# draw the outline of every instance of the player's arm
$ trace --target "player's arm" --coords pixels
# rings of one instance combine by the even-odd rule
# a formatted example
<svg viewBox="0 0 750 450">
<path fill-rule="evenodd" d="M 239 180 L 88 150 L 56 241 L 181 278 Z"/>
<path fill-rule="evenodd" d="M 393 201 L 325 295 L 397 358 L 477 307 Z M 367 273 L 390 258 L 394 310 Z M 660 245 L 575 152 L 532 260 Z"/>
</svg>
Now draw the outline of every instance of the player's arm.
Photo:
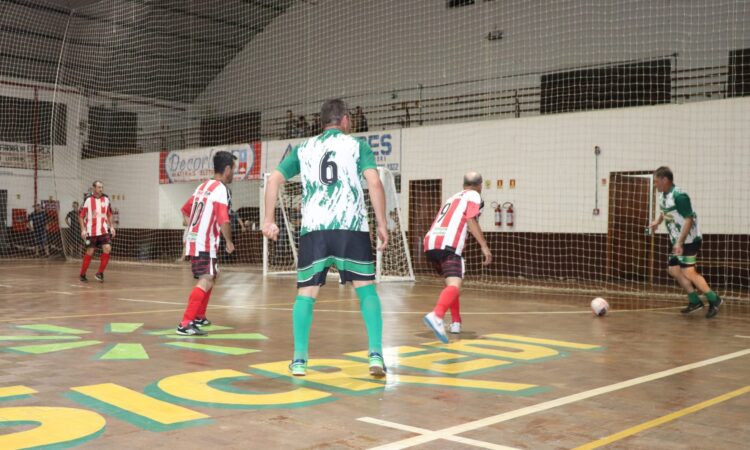
<svg viewBox="0 0 750 450">
<path fill-rule="evenodd" d="M 650 223 L 649 228 L 653 233 L 663 221 L 664 217 L 663 213 L 660 213 L 654 221 Z"/>
<path fill-rule="evenodd" d="M 485 266 L 490 264 L 492 260 L 492 255 L 485 238 L 484 239 L 483 233 L 479 224 L 475 217 L 467 219 L 468 230 L 477 241 L 479 243 L 484 259 L 482 263 Z"/>
<path fill-rule="evenodd" d="M 183 225 L 185 226 L 189 225 L 189 221 L 191 216 L 192 209 L 194 201 L 194 196 L 191 196 L 180 209 L 183 219 Z"/>
<path fill-rule="evenodd" d="M 380 245 L 378 245 L 377 250 L 381 251 L 385 249 L 388 242 L 387 223 L 385 213 L 385 195 L 384 188 L 380 179 L 377 169 L 367 169 L 362 173 L 367 183 L 371 201 L 376 219 L 377 229 L 377 233 L 380 240 Z"/>
<path fill-rule="evenodd" d="M 231 229 L 231 223 L 229 215 L 228 204 L 216 202 L 214 205 L 214 211 L 217 223 L 219 224 L 220 230 L 226 241 L 226 251 L 231 254 L 234 250 L 234 246 Z"/>
<path fill-rule="evenodd" d="M 285 157 L 274 172 L 270 174 L 266 184 L 266 190 L 264 202 L 265 206 L 265 214 L 262 224 L 262 232 L 264 236 L 275 241 L 278 239 L 279 231 L 278 225 L 275 222 L 275 209 L 276 203 L 281 186 L 285 183 L 285 181 L 300 173 L 300 165 L 297 146 Z"/>
<path fill-rule="evenodd" d="M 111 205 L 108 206 L 107 214 L 107 218 L 109 226 L 109 230 L 112 238 L 116 236 L 116 232 L 115 227 L 113 220 L 113 215 Z"/>
<path fill-rule="evenodd" d="M 79 217 L 78 218 L 81 231 L 81 235 L 82 239 L 86 240 L 87 236 L 86 226 L 84 221 L 84 217 L 86 217 L 88 213 L 88 209 L 90 204 L 88 197 L 84 202 L 83 206 L 80 209 Z"/>
</svg>

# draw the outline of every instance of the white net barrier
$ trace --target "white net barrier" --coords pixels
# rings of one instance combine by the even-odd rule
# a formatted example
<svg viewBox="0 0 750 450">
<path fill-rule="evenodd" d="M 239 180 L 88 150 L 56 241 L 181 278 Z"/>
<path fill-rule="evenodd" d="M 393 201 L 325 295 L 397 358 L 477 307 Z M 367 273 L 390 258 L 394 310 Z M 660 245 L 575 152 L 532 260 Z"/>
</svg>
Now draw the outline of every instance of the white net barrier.
<svg viewBox="0 0 750 450">
<path fill-rule="evenodd" d="M 403 215 L 400 221 L 417 278 L 435 278 L 424 258 L 421 239 L 446 198 L 460 190 L 463 173 L 478 170 L 486 180 L 482 194 L 487 207 L 480 220 L 496 260 L 488 267 L 481 266 L 479 249 L 471 237 L 465 253 L 469 283 L 490 289 L 506 285 L 594 292 L 678 293 L 666 270 L 670 243 L 664 227 L 651 237 L 643 231 L 658 210 L 648 174 L 663 164 L 673 168 L 676 184 L 689 193 L 704 237 L 698 265 L 714 289 L 731 297 L 749 298 L 750 190 L 747 114 L 750 85 L 750 5 L 741 0 L 666 2 L 599 0 L 561 2 L 493 1 L 437 1 L 229 0 L 218 9 L 210 2 L 111 0 L 71 11 L 44 2 L 2 1 L 0 65 L 0 204 L 5 212 L 0 234 L 0 252 L 10 257 L 33 256 L 43 233 L 51 251 L 78 258 L 82 249 L 65 221 L 73 201 L 81 201 L 92 181 L 101 178 L 120 219 L 112 260 L 172 262 L 180 258 L 182 225 L 179 208 L 207 169 L 201 163 L 211 149 L 228 148 L 243 156 L 245 170 L 232 185 L 238 252 L 224 262 L 262 266 L 263 242 L 260 232 L 260 174 L 274 169 L 288 147 L 321 130 L 316 115 L 324 98 L 342 97 L 352 106 L 356 134 L 368 140 L 382 166 L 393 172 Z M 45 214 L 45 233 L 35 230 L 29 215 L 37 201 Z"/>
</svg>

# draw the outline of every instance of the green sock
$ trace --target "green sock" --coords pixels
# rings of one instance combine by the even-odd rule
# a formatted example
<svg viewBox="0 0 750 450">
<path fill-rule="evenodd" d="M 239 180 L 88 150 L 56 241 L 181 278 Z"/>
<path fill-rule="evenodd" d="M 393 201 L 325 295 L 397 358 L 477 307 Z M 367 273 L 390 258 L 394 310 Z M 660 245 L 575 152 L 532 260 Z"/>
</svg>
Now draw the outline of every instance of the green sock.
<svg viewBox="0 0 750 450">
<path fill-rule="evenodd" d="M 700 303 L 700 298 L 698 292 L 694 291 L 688 294 L 689 305 L 690 304 L 692 305 Z"/>
<path fill-rule="evenodd" d="M 369 348 L 369 352 L 379 352 L 382 356 L 382 322 L 381 303 L 374 284 L 364 286 L 360 287 L 355 290 L 360 300 L 360 306 L 361 312 L 368 334 Z"/>
<path fill-rule="evenodd" d="M 315 299 L 311 297 L 301 296 L 297 295 L 295 301 L 293 312 L 294 360 L 301 359 L 308 360 L 308 354 L 309 334 L 313 318 L 313 306 Z"/>
<path fill-rule="evenodd" d="M 707 300 L 712 304 L 716 303 L 720 300 L 718 296 L 714 291 L 710 290 L 704 294 Z"/>
</svg>

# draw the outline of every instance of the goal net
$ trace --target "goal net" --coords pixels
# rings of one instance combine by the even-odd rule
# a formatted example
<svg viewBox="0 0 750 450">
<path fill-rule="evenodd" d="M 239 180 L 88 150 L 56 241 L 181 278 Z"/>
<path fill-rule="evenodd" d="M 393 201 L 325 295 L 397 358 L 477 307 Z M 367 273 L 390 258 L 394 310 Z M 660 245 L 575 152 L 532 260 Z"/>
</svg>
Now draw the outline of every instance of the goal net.
<svg viewBox="0 0 750 450">
<path fill-rule="evenodd" d="M 381 281 L 414 281 L 415 278 L 405 229 L 402 225 L 402 215 L 394 176 L 390 170 L 380 167 L 378 171 L 385 193 L 385 207 L 388 237 L 388 243 L 385 250 L 376 250 L 380 242 L 375 233 L 376 223 L 374 212 L 370 200 L 369 192 L 365 188 L 365 200 L 368 212 L 368 220 L 376 263 L 376 280 Z M 287 275 L 296 274 L 298 255 L 299 231 L 301 224 L 302 189 L 299 177 L 295 177 L 285 183 L 279 193 L 274 219 L 279 227 L 279 237 L 275 242 L 264 237 L 263 248 L 263 275 Z M 262 189 L 260 203 L 265 215 L 263 199 L 266 191 Z M 330 271 L 330 276 L 336 276 L 336 270 L 333 266 Z"/>
<path fill-rule="evenodd" d="M 417 279 L 440 282 L 423 255 L 422 238 L 447 198 L 461 190 L 464 172 L 479 171 L 484 178 L 482 196 L 487 206 L 479 220 L 495 259 L 483 267 L 477 243 L 469 236 L 465 251 L 466 283 L 482 289 L 517 286 L 558 291 L 681 294 L 666 270 L 671 244 L 663 226 L 652 236 L 643 232 L 659 210 L 650 174 L 662 164 L 673 168 L 676 184 L 689 193 L 704 238 L 697 265 L 714 289 L 728 297 L 750 299 L 750 176 L 750 128 L 746 124 L 750 106 L 750 2 L 738 0 L 668 2 L 603 0 L 532 2 L 520 0 L 401 1 L 265 0 L 213 2 L 164 0 L 144 1 L 107 0 L 71 9 L 52 1 L 0 1 L 0 255 L 5 258 L 44 257 L 46 251 L 77 260 L 83 251 L 72 202 L 81 203 L 94 180 L 101 180 L 112 202 L 117 229 L 111 262 L 173 263 L 181 259 L 183 226 L 180 207 L 201 180 L 211 176 L 210 157 L 217 149 L 235 152 L 239 165 L 232 185 L 236 254 L 221 253 L 221 262 L 272 272 L 293 271 L 295 204 L 284 205 L 286 238 L 265 248 L 260 228 L 261 173 L 271 172 L 289 147 L 323 129 L 318 115 L 323 100 L 340 96 L 351 106 L 353 133 L 369 142 L 380 165 L 393 173 L 400 213 L 391 247 L 378 261 L 382 277 L 409 276 L 408 255 Z M 281 202 L 295 202 L 294 184 L 289 182 Z M 31 218 L 36 202 L 42 212 Z"/>
</svg>

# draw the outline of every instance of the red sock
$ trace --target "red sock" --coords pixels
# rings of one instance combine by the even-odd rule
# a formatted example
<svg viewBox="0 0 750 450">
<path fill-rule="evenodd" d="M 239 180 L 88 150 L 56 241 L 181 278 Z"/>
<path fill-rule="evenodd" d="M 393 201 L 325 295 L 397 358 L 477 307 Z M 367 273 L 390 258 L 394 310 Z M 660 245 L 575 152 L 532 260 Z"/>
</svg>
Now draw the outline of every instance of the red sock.
<svg viewBox="0 0 750 450">
<path fill-rule="evenodd" d="M 455 302 L 457 301 L 459 294 L 459 289 L 454 286 L 446 286 L 442 291 L 439 298 L 434 310 L 433 310 L 437 317 L 441 319 L 443 318 L 446 312 L 451 306 Z"/>
<path fill-rule="evenodd" d="M 109 253 L 102 253 L 100 260 L 100 264 L 97 273 L 103 273 L 106 268 L 107 265 L 110 257 Z"/>
<path fill-rule="evenodd" d="M 206 316 L 206 312 L 209 301 L 211 296 L 212 290 L 211 288 L 207 293 L 206 291 L 205 297 L 202 302 L 201 306 L 198 311 L 196 315 L 196 318 L 205 318 Z"/>
<path fill-rule="evenodd" d="M 92 256 L 88 254 L 84 254 L 83 261 L 80 274 L 81 276 L 85 276 L 88 268 L 92 259 Z"/>
<path fill-rule="evenodd" d="M 451 304 L 450 309 L 451 315 L 451 319 L 453 323 L 459 323 L 461 322 L 460 313 L 460 299 L 458 295 L 457 295 L 454 302 Z"/>
<path fill-rule="evenodd" d="M 186 310 L 183 317 L 182 321 L 180 322 L 180 326 L 183 327 L 187 326 L 190 322 L 194 320 L 198 311 L 201 307 L 205 296 L 206 296 L 206 292 L 196 285 L 191 292 Z"/>
</svg>

